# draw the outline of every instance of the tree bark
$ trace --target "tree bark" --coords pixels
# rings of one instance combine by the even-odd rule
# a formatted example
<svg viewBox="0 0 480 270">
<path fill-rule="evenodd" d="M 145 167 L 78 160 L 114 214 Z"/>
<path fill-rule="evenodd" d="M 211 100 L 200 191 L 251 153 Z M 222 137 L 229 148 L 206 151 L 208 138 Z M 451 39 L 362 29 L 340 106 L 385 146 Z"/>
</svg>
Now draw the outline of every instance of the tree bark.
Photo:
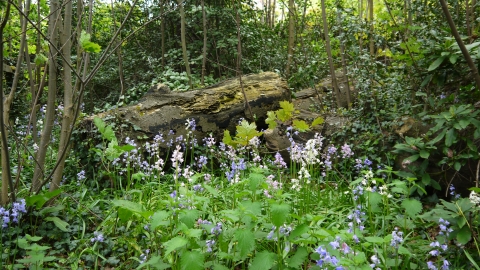
<svg viewBox="0 0 480 270">
<path fill-rule="evenodd" d="M 205 85 L 204 80 L 206 69 L 207 46 L 207 25 L 206 14 L 205 9 L 204 0 L 201 0 L 202 13 L 203 33 L 203 41 L 202 60 L 201 83 L 203 87 Z"/>
<path fill-rule="evenodd" d="M 348 105 L 347 105 L 349 109 L 350 109 L 352 105 L 350 88 L 347 70 L 347 65 L 345 55 L 345 48 L 343 40 L 340 40 L 340 50 L 341 56 L 342 68 L 345 78 L 345 83 L 344 87 L 345 87 L 347 101 Z M 341 23 L 340 19 L 341 19 L 340 15 L 340 10 L 338 10 L 337 15 L 337 19 L 339 24 Z M 339 29 L 340 36 L 342 36 L 343 29 L 341 26 Z"/>
<path fill-rule="evenodd" d="M 294 53 L 295 37 L 295 4 L 294 0 L 289 0 L 289 13 L 288 38 L 288 47 L 287 51 L 288 51 L 286 68 L 285 69 L 285 77 L 289 77 L 290 76 L 291 68 L 293 60 Z"/>
<path fill-rule="evenodd" d="M 322 17 L 323 21 L 323 26 L 325 38 L 327 55 L 328 57 L 329 67 L 332 79 L 332 84 L 333 92 L 336 102 L 338 108 L 340 108 L 341 107 L 339 94 L 339 89 L 335 73 L 335 71 L 331 49 L 329 34 L 328 26 L 327 21 L 325 4 L 325 0 L 321 0 Z"/>
<path fill-rule="evenodd" d="M 446 3 L 445 0 L 440 0 L 440 3 L 444 14 L 452 32 L 452 34 L 461 50 L 464 57 L 474 76 L 477 90 L 480 89 L 480 76 L 476 67 L 458 32 L 449 11 Z"/>
<path fill-rule="evenodd" d="M 191 72 L 188 57 L 186 45 L 186 36 L 185 23 L 186 25 L 185 18 L 185 14 L 183 4 L 184 4 L 183 0 L 178 0 L 179 9 L 181 18 L 181 43 L 183 55 L 183 58 L 187 75 L 189 80 L 189 86 L 191 90 L 193 87 L 193 85 L 191 76 Z"/>
<path fill-rule="evenodd" d="M 0 88 L 0 112 L 3 114 L 0 118 L 0 123 L 1 149 L 2 157 L 1 155 L 2 169 L 2 188 L 0 201 L 0 205 L 5 205 L 9 202 L 8 191 L 9 187 L 10 189 L 12 202 L 15 200 L 15 192 L 11 175 L 10 160 L 7 137 L 7 131 L 4 120 L 3 116 L 4 112 L 4 105 L 3 101 L 4 97 L 3 92 L 3 77 L 4 73 L 3 66 L 3 57 L 4 39 L 3 35 L 6 24 L 9 18 L 10 10 L 10 4 L 8 1 L 3 18 L 0 24 Z"/>
<path fill-rule="evenodd" d="M 374 11 L 373 0 L 369 0 L 369 16 L 370 34 L 370 54 L 373 58 L 375 55 L 375 50 L 374 31 Z"/>
<path fill-rule="evenodd" d="M 57 161 L 58 165 L 54 173 L 50 186 L 50 191 L 56 190 L 60 185 L 62 178 L 65 161 L 69 149 L 68 146 L 69 132 L 73 124 L 74 112 L 74 96 L 71 66 L 71 57 L 72 43 L 71 39 L 72 31 L 72 1 L 67 0 L 64 7 L 64 12 L 63 27 L 60 36 L 60 40 L 62 47 L 62 52 L 65 57 L 63 59 L 63 72 L 64 94 L 64 110 L 62 120 L 57 156 Z M 67 153 L 63 153 L 64 150 Z"/>
<path fill-rule="evenodd" d="M 60 13 L 59 10 L 59 4 L 58 0 L 50 0 L 50 13 L 48 29 L 50 42 L 49 46 L 48 69 L 48 85 L 47 108 L 39 147 L 36 157 L 37 163 L 35 167 L 32 182 L 32 191 L 36 192 L 41 189 L 42 180 L 44 176 L 45 162 L 46 154 L 48 149 L 48 145 L 50 144 L 55 114 L 55 103 L 57 88 L 57 68 L 56 59 L 57 53 L 55 48 L 58 40 L 58 21 Z"/>
</svg>

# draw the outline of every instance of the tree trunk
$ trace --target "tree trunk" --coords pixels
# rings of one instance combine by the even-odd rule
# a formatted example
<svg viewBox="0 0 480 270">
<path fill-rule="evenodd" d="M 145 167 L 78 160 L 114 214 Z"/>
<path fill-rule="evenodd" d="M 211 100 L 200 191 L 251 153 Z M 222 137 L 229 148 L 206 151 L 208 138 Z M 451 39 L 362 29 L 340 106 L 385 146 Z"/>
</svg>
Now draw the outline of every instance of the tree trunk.
<svg viewBox="0 0 480 270">
<path fill-rule="evenodd" d="M 345 55 L 345 50 L 344 41 L 340 39 L 340 50 L 341 56 L 342 68 L 345 78 L 345 88 L 347 101 L 348 105 L 347 105 L 349 109 L 350 109 L 352 105 L 350 89 L 348 76 L 347 69 L 347 65 Z M 340 22 L 341 17 L 340 10 L 338 10 L 337 15 L 337 19 L 340 26 L 341 24 L 341 20 Z M 339 29 L 339 35 L 342 36 L 343 29 L 341 26 Z"/>
<path fill-rule="evenodd" d="M 60 40 L 62 47 L 62 52 L 64 56 L 63 61 L 63 73 L 64 95 L 64 110 L 62 120 L 57 156 L 57 161 L 58 165 L 54 173 L 50 186 L 50 191 L 56 190 L 60 185 L 62 178 L 65 161 L 69 149 L 68 147 L 69 133 L 73 124 L 74 112 L 74 96 L 71 65 L 71 57 L 72 43 L 71 39 L 72 31 L 72 1 L 67 0 L 64 7 L 64 11 L 63 28 L 60 35 Z"/>
<path fill-rule="evenodd" d="M 44 176 L 45 162 L 46 155 L 51 138 L 55 113 L 55 101 L 57 89 L 57 70 L 56 57 L 57 53 L 55 49 L 58 37 L 58 19 L 60 14 L 59 9 L 59 4 L 58 0 L 50 0 L 50 9 L 51 13 L 49 19 L 48 29 L 50 42 L 49 46 L 48 69 L 48 86 L 47 107 L 43 130 L 41 135 L 39 148 L 36 157 L 37 163 L 35 167 L 32 182 L 32 191 L 36 192 L 41 189 L 42 180 Z"/>
<path fill-rule="evenodd" d="M 328 26 L 327 21 L 325 4 L 325 0 L 321 0 L 322 17 L 323 21 L 323 26 L 325 38 L 327 55 L 328 57 L 329 67 L 332 79 L 332 83 L 333 93 L 334 94 L 337 106 L 339 108 L 341 107 L 339 93 L 339 89 L 338 84 L 336 78 L 335 71 L 331 49 L 329 34 Z"/>
<path fill-rule="evenodd" d="M 289 16 L 288 35 L 288 47 L 287 51 L 288 51 L 286 68 L 285 69 L 285 77 L 289 77 L 290 76 L 291 68 L 293 60 L 294 53 L 295 37 L 295 4 L 294 0 L 289 0 L 289 8 L 288 6 L 289 12 L 288 11 Z"/>
<path fill-rule="evenodd" d="M 369 0 L 369 16 L 370 34 L 370 54 L 373 58 L 375 55 L 375 49 L 374 32 L 374 20 L 373 22 L 374 16 L 374 11 L 373 0 Z"/>
<path fill-rule="evenodd" d="M 5 13 L 1 22 L 0 23 L 0 85 L 0 112 L 3 114 L 0 118 L 1 154 L 2 176 L 2 187 L 0 199 L 0 205 L 5 205 L 9 202 L 8 191 L 10 186 L 11 198 L 13 202 L 15 199 L 15 192 L 11 175 L 10 162 L 7 137 L 7 131 L 3 116 L 4 112 L 4 103 L 2 102 L 4 98 L 3 91 L 3 77 L 4 73 L 3 66 L 3 58 L 4 40 L 3 35 L 6 24 L 9 18 L 10 10 L 10 4 L 11 3 L 7 2 Z"/>
<path fill-rule="evenodd" d="M 458 32 L 449 11 L 446 3 L 445 0 L 440 0 L 440 3 L 444 14 L 451 29 L 453 35 L 457 43 L 461 50 L 464 57 L 474 76 L 477 90 L 480 89 L 480 76 L 476 67 Z"/>
<path fill-rule="evenodd" d="M 165 7 L 166 1 L 164 0 L 160 2 L 160 10 L 161 18 L 160 16 L 161 23 L 160 27 L 161 35 L 161 46 L 162 58 L 161 56 L 162 69 L 166 68 L 165 67 L 165 49 L 166 51 L 165 42 L 165 16 L 164 11 L 165 13 Z"/>
<path fill-rule="evenodd" d="M 363 21 L 363 0 L 359 0 L 358 12 L 359 18 L 359 22 L 362 23 Z M 363 33 L 360 33 L 359 38 L 359 47 L 360 53 L 363 49 Z"/>
<path fill-rule="evenodd" d="M 185 67 L 189 81 L 189 86 L 191 90 L 193 86 L 191 75 L 191 72 L 188 57 L 186 45 L 186 36 L 185 23 L 186 25 L 185 18 L 185 14 L 183 4 L 185 3 L 181 0 L 178 0 L 179 9 L 181 18 L 181 43 L 183 55 L 183 59 L 184 61 Z"/>
<path fill-rule="evenodd" d="M 207 27 L 206 14 L 205 9 L 204 0 L 201 0 L 202 13 L 203 31 L 203 41 L 202 60 L 201 83 L 203 87 L 205 85 L 204 80 L 206 69 L 207 46 Z"/>
</svg>

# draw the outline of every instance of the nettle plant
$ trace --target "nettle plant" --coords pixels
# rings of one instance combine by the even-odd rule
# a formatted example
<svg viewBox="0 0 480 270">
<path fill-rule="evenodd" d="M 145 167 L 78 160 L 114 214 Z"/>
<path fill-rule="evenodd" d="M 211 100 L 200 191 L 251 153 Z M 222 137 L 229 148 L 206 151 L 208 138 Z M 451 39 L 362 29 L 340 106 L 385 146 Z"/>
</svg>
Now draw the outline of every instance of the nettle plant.
<svg viewBox="0 0 480 270">
<path fill-rule="evenodd" d="M 406 136 L 405 143 L 399 143 L 395 145 L 395 153 L 408 153 L 412 155 L 404 159 L 402 165 L 412 172 L 401 172 L 401 176 L 412 179 L 419 180 L 418 186 L 422 188 L 416 190 L 421 194 L 425 194 L 424 187 L 431 186 L 438 190 L 442 189 L 438 182 L 432 178 L 427 169 L 432 166 L 446 166 L 453 169 L 458 172 L 468 161 L 477 160 L 480 158 L 475 141 L 480 138 L 480 122 L 477 118 L 480 111 L 475 109 L 470 105 L 452 105 L 448 111 L 441 112 L 437 115 L 430 115 L 425 118 L 432 120 L 435 125 L 422 137 L 414 138 Z M 441 158 L 436 164 L 431 164 L 433 156 Z"/>
</svg>

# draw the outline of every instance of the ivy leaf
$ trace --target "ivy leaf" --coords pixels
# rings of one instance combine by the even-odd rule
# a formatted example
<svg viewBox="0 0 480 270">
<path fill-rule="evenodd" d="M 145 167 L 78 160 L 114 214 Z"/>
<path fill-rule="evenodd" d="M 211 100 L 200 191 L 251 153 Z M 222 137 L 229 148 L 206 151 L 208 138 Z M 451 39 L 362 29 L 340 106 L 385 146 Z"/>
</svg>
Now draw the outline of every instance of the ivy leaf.
<svg viewBox="0 0 480 270">
<path fill-rule="evenodd" d="M 285 222 L 290 210 L 290 205 L 286 204 L 272 204 L 271 206 L 271 210 L 272 222 L 277 228 L 283 225 Z"/>
<path fill-rule="evenodd" d="M 235 238 L 236 238 L 238 242 L 238 246 L 240 253 L 240 255 L 241 259 L 245 259 L 247 257 L 248 253 L 252 251 L 255 247 L 255 237 L 253 233 L 249 230 L 245 229 L 240 229 L 235 231 Z"/>
<path fill-rule="evenodd" d="M 422 210 L 422 205 L 418 200 L 410 198 L 409 198 L 402 201 L 401 205 L 404 209 L 407 215 L 411 217 L 411 218 L 415 218 Z"/>
<path fill-rule="evenodd" d="M 164 247 L 166 248 L 165 253 L 165 257 L 173 251 L 184 246 L 188 243 L 188 240 L 185 238 L 178 236 L 177 236 L 164 243 Z"/>
<path fill-rule="evenodd" d="M 277 254 L 269 252 L 265 250 L 263 251 L 258 253 L 252 261 L 252 263 L 249 269 L 252 270 L 264 270 L 271 269 L 274 264 L 276 255 Z"/>
<path fill-rule="evenodd" d="M 198 251 L 187 251 L 181 255 L 181 269 L 188 270 L 200 270 L 204 269 L 204 255 Z"/>
<path fill-rule="evenodd" d="M 295 119 L 294 121 L 293 119 L 293 127 L 297 130 L 301 132 L 304 132 L 309 130 L 310 128 L 308 124 L 304 121 L 303 120 L 299 120 Z"/>
<path fill-rule="evenodd" d="M 323 117 L 318 117 L 311 123 L 311 127 L 312 127 L 323 124 L 325 120 L 324 119 Z"/>
<path fill-rule="evenodd" d="M 276 120 L 277 118 L 275 112 L 272 111 L 268 111 L 267 114 L 268 117 L 267 118 L 265 121 L 266 125 L 267 123 L 269 127 L 269 129 L 274 129 L 276 126 L 277 125 Z"/>
</svg>

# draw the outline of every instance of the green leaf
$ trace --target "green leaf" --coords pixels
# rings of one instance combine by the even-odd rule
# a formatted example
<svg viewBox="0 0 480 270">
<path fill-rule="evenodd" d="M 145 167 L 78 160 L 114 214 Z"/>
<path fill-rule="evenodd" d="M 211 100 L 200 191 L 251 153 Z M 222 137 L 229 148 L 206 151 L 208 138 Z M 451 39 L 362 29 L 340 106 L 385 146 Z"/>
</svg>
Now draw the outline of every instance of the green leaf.
<svg viewBox="0 0 480 270">
<path fill-rule="evenodd" d="M 274 266 L 276 254 L 265 250 L 263 251 L 258 253 L 252 261 L 252 263 L 250 267 L 249 266 L 249 270 L 265 270 L 270 269 Z"/>
<path fill-rule="evenodd" d="M 286 204 L 272 204 L 271 207 L 271 211 L 272 223 L 277 227 L 278 227 L 282 226 L 285 222 L 290 210 L 290 205 Z"/>
<path fill-rule="evenodd" d="M 52 221 L 58 229 L 62 230 L 64 232 L 68 232 L 69 230 L 70 229 L 66 229 L 68 228 L 66 227 L 70 225 L 66 222 L 57 217 L 46 217 L 45 220 L 48 221 Z"/>
<path fill-rule="evenodd" d="M 267 123 L 269 127 L 269 129 L 274 129 L 276 126 L 277 125 L 276 120 L 277 119 L 276 116 L 275 112 L 271 111 L 268 111 L 267 113 L 267 117 L 265 121 L 266 125 Z"/>
<path fill-rule="evenodd" d="M 452 54 L 449 56 L 449 60 L 451 64 L 455 64 L 456 63 L 459 56 L 456 54 Z"/>
<path fill-rule="evenodd" d="M 198 219 L 199 215 L 200 217 L 200 213 L 198 210 L 194 209 L 184 209 L 186 210 L 182 210 L 179 215 L 179 220 L 185 224 L 188 228 L 193 228 L 193 227 Z"/>
<path fill-rule="evenodd" d="M 459 243 L 464 245 L 468 243 L 471 239 L 471 232 L 468 226 L 463 226 L 458 232 L 456 236 L 456 238 Z"/>
<path fill-rule="evenodd" d="M 427 159 L 430 155 L 430 152 L 426 150 L 422 149 L 419 151 L 419 153 L 421 158 Z"/>
<path fill-rule="evenodd" d="M 308 124 L 303 120 L 299 120 L 295 119 L 294 121 L 293 119 L 293 124 L 292 124 L 294 128 L 295 129 L 301 132 L 304 132 L 309 130 L 310 128 Z"/>
<path fill-rule="evenodd" d="M 379 244 L 386 243 L 387 240 L 381 237 L 376 236 L 373 236 L 369 237 L 365 237 L 365 240 L 370 243 L 377 243 Z"/>
<path fill-rule="evenodd" d="M 48 58 L 44 55 L 41 53 L 37 54 L 36 55 L 36 56 L 34 60 L 34 63 L 38 66 L 43 66 L 48 60 Z"/>
<path fill-rule="evenodd" d="M 32 196 L 26 198 L 26 202 L 27 206 L 33 206 L 35 205 L 37 209 L 39 209 L 48 201 L 52 198 L 58 195 L 62 192 L 62 189 L 55 189 L 57 190 L 47 192 Z"/>
<path fill-rule="evenodd" d="M 103 135 L 104 131 L 105 133 L 105 128 L 106 124 L 105 123 L 100 117 L 96 116 L 95 116 L 93 120 L 94 123 L 97 128 L 102 135 Z"/>
<path fill-rule="evenodd" d="M 434 139 L 428 142 L 428 144 L 433 145 L 439 141 L 445 136 L 447 129 L 443 129 Z"/>
<path fill-rule="evenodd" d="M 401 205 L 405 211 L 407 215 L 411 217 L 413 220 L 422 210 L 422 205 L 418 200 L 410 198 L 407 198 L 402 201 Z"/>
<path fill-rule="evenodd" d="M 301 246 L 297 248 L 297 250 L 294 255 L 287 259 L 287 263 L 289 267 L 296 269 L 302 269 L 302 267 L 301 267 L 306 260 L 308 256 L 308 252 L 306 248 L 302 246 Z"/>
<path fill-rule="evenodd" d="M 154 213 L 151 218 L 151 230 L 154 230 L 159 226 L 163 224 L 165 219 L 171 215 L 171 214 L 166 211 L 162 210 L 161 210 Z"/>
<path fill-rule="evenodd" d="M 90 41 L 91 36 L 87 33 L 84 31 L 82 31 L 80 38 L 80 42 L 81 46 L 85 52 L 93 53 L 97 53 L 101 51 L 101 46 L 96 43 Z"/>
<path fill-rule="evenodd" d="M 184 246 L 188 243 L 188 241 L 187 239 L 180 236 L 178 236 L 171 239 L 163 244 L 166 250 L 165 251 L 165 257 L 173 251 L 180 248 Z"/>
<path fill-rule="evenodd" d="M 431 71 L 437 69 L 443 62 L 446 58 L 448 56 L 442 56 L 438 58 L 429 66 L 428 71 Z"/>
<path fill-rule="evenodd" d="M 456 171 L 460 171 L 460 170 L 462 166 L 460 162 L 456 161 L 454 164 L 454 168 Z"/>
<path fill-rule="evenodd" d="M 204 255 L 198 251 L 194 250 L 196 251 L 188 251 L 182 254 L 180 259 L 181 265 L 181 269 L 186 270 L 201 270 L 205 269 L 204 266 Z"/>
<path fill-rule="evenodd" d="M 445 145 L 445 146 L 450 147 L 453 143 L 456 138 L 455 131 L 453 128 L 451 128 L 446 132 Z"/>
<path fill-rule="evenodd" d="M 171 267 L 170 265 L 163 262 L 160 256 L 153 256 L 146 262 L 138 266 L 136 269 L 141 269 L 147 266 L 153 267 L 155 269 L 160 270 L 167 269 Z"/>
<path fill-rule="evenodd" d="M 247 229 L 237 229 L 235 232 L 235 237 L 238 242 L 238 246 L 240 254 L 240 257 L 242 260 L 246 258 L 249 253 L 255 248 L 255 237 L 253 233 L 249 230 Z"/>
<path fill-rule="evenodd" d="M 296 226 L 294 230 L 290 233 L 289 238 L 291 241 L 300 236 L 308 232 L 310 228 L 307 224 L 301 224 L 297 226 Z"/>
<path fill-rule="evenodd" d="M 232 140 L 229 130 L 225 130 L 224 133 L 224 135 L 222 141 L 224 143 L 227 145 L 231 145 L 233 146 Z"/>
<path fill-rule="evenodd" d="M 465 249 L 463 249 L 464 252 L 466 256 L 470 262 L 474 266 L 476 270 L 480 270 L 480 267 L 479 266 L 472 257 L 469 252 Z"/>
<path fill-rule="evenodd" d="M 286 112 L 291 114 L 293 113 L 295 109 L 294 108 L 294 104 L 288 101 L 282 101 L 279 103 L 281 108 Z"/>
<path fill-rule="evenodd" d="M 317 117 L 317 119 L 316 117 L 312 123 L 311 122 L 311 127 L 312 127 L 323 124 L 325 120 L 324 119 L 323 117 Z"/>
<path fill-rule="evenodd" d="M 213 268 L 213 270 L 229 270 L 229 268 L 227 268 L 227 267 L 217 263 L 214 263 Z"/>
</svg>

